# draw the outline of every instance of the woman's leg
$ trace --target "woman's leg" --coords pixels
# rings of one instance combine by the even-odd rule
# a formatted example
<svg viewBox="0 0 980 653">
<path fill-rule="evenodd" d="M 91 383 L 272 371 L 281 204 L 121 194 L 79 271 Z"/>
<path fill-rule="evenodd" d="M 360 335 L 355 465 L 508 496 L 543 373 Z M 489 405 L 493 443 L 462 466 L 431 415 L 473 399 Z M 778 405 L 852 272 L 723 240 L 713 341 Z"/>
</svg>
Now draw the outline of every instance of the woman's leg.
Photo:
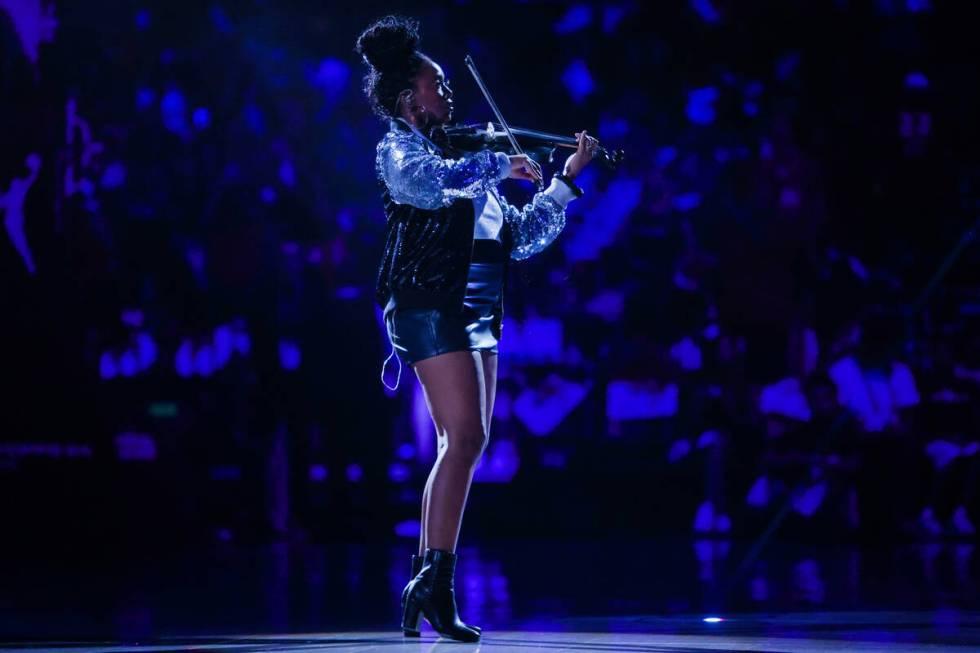
<svg viewBox="0 0 980 653">
<path fill-rule="evenodd" d="M 422 387 L 439 442 L 437 457 L 427 483 L 427 495 L 423 499 L 423 529 L 424 547 L 454 552 L 474 469 L 487 444 L 488 434 L 486 427 L 488 421 L 483 359 L 479 351 L 454 351 L 422 360 L 415 364 L 414 368 Z"/>
<path fill-rule="evenodd" d="M 436 474 L 436 466 L 434 465 L 431 470 L 424 489 L 422 499 L 419 556 L 423 556 L 428 545 L 426 532 L 427 528 L 428 510 L 432 484 Z M 437 460 L 444 447 L 447 439 L 443 436 L 438 434 L 438 425 L 437 428 Z"/>
<path fill-rule="evenodd" d="M 486 402 L 485 421 L 487 434 L 489 435 L 491 430 L 491 423 L 496 390 L 496 385 L 498 354 L 486 351 L 481 351 L 483 363 L 484 379 Z"/>
<path fill-rule="evenodd" d="M 486 432 L 489 436 L 495 398 L 496 388 L 498 354 L 486 351 L 481 351 L 483 363 L 484 383 L 486 402 L 485 418 Z M 435 465 L 428 477 L 422 496 L 421 521 L 419 551 L 418 555 L 422 556 L 427 546 L 426 531 L 427 516 L 430 492 L 436 470 Z M 439 433 L 437 424 L 437 450 L 441 452 L 446 443 L 446 438 Z"/>
</svg>

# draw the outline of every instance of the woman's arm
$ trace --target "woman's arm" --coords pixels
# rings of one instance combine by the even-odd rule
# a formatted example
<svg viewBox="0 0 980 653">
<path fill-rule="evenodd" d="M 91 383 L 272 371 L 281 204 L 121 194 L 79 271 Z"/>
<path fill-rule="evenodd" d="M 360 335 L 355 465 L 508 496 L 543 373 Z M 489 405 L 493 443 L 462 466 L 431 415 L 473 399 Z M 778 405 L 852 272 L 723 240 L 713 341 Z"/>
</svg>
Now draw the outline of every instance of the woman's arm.
<svg viewBox="0 0 980 653">
<path fill-rule="evenodd" d="M 573 180 L 592 159 L 594 148 L 599 142 L 584 131 L 574 133 L 578 143 L 576 151 L 566 159 L 562 175 L 555 175 L 548 189 L 535 194 L 530 203 L 520 210 L 510 205 L 503 197 L 498 195 L 505 220 L 511 224 L 514 242 L 510 258 L 518 260 L 525 259 L 541 251 L 553 242 L 565 226 L 565 208 L 575 197 L 580 197 L 583 193 Z"/>
<path fill-rule="evenodd" d="M 571 186 L 555 177 L 548 188 L 535 194 L 530 202 L 520 210 L 513 206 L 498 192 L 498 196 L 505 221 L 511 225 L 513 237 L 513 246 L 510 257 L 516 260 L 523 260 L 543 250 L 555 240 L 565 226 L 565 209 L 570 202 L 581 194 L 581 190 Z"/>
<path fill-rule="evenodd" d="M 377 145 L 376 170 L 386 184 L 395 202 L 431 210 L 450 205 L 456 198 L 472 198 L 484 195 L 510 174 L 512 166 L 508 154 L 486 150 L 470 153 L 458 159 L 444 159 L 427 151 L 421 141 L 413 133 L 389 132 Z"/>
</svg>

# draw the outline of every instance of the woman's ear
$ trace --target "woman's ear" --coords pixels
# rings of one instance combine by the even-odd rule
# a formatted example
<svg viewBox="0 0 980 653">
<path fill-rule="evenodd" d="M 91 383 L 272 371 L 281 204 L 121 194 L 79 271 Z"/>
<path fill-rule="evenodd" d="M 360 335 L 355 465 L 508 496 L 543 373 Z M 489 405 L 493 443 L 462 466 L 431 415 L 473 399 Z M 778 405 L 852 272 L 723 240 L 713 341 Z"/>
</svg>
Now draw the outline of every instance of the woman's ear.
<svg viewBox="0 0 980 653">
<path fill-rule="evenodd" d="M 411 100 L 414 94 L 413 89 L 404 89 L 398 94 L 396 102 L 396 108 L 400 107 L 403 103 L 411 109 Z"/>
</svg>

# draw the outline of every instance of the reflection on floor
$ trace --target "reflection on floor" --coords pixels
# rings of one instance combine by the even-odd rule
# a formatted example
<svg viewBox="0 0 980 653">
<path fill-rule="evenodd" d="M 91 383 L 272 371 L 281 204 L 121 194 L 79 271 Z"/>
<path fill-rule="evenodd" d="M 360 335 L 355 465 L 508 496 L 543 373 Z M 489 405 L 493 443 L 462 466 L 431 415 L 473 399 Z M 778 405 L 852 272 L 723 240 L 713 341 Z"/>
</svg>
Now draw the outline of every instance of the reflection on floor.
<svg viewBox="0 0 980 653">
<path fill-rule="evenodd" d="M 781 615 L 770 619 L 756 615 L 743 622 L 738 618 L 711 625 L 695 633 L 692 624 L 679 624 L 678 633 L 646 632 L 607 632 L 611 626 L 589 618 L 577 629 L 575 620 L 565 621 L 566 631 L 486 631 L 481 642 L 466 644 L 440 638 L 434 633 L 424 631 L 422 639 L 412 639 L 385 631 L 365 631 L 164 639 L 108 645 L 90 642 L 60 642 L 49 644 L 13 645 L 9 650 L 28 649 L 33 653 L 121 653 L 125 651 L 217 651 L 236 653 L 302 651 L 312 653 L 318 651 L 344 652 L 457 651 L 462 647 L 480 652 L 571 651 L 585 652 L 628 651 L 635 653 L 717 651 L 749 651 L 789 653 L 866 652 L 886 651 L 893 653 L 919 651 L 964 653 L 980 644 L 976 630 L 977 616 L 955 626 L 974 631 L 972 638 L 964 632 L 957 635 L 937 626 L 929 615 L 914 613 L 864 613 L 859 616 L 837 613 L 814 613 L 805 615 Z M 633 617 L 632 627 L 642 631 L 641 624 L 647 624 L 654 632 L 665 627 L 654 617 Z"/>
<path fill-rule="evenodd" d="M 0 649 L 86 653 L 93 651 L 309 651 L 434 650 L 465 645 L 481 651 L 845 651 L 980 650 L 980 604 L 973 544 L 915 545 L 875 551 L 772 543 L 742 577 L 732 574 L 751 543 L 667 538 L 655 541 L 520 541 L 459 547 L 457 600 L 463 620 L 482 626 L 485 638 L 476 645 L 441 639 L 424 622 L 422 639 L 403 639 L 398 627 L 398 599 L 409 573 L 411 544 L 389 546 L 282 544 L 253 548 L 225 546 L 194 554 L 146 555 L 139 551 L 100 559 L 6 559 L 0 569 Z"/>
</svg>

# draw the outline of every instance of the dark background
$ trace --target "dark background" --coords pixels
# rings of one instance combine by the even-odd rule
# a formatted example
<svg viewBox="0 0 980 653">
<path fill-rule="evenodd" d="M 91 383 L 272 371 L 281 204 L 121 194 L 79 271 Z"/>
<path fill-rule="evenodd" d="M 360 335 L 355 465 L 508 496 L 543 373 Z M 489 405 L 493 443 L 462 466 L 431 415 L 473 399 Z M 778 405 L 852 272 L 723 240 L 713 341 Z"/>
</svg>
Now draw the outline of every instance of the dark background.
<svg viewBox="0 0 980 653">
<path fill-rule="evenodd" d="M 391 350 L 372 293 L 383 242 L 384 217 L 374 174 L 375 145 L 387 127 L 372 115 L 360 86 L 365 67 L 352 48 L 361 29 L 387 12 L 404 11 L 422 20 L 422 50 L 441 64 L 454 86 L 461 123 L 494 119 L 461 59 L 471 53 L 509 124 L 562 134 L 584 129 L 627 155 L 618 172 L 591 165 L 579 179 L 587 195 L 569 206 L 567 229 L 547 251 L 511 267 L 492 440 L 472 490 L 461 538 L 686 534 L 757 537 L 796 488 L 800 493 L 777 535 L 811 541 L 973 538 L 980 382 L 980 253 L 970 242 L 936 285 L 928 282 L 976 218 L 980 189 L 977 84 L 970 23 L 947 6 L 925 2 L 555 2 L 357 3 L 356 7 L 309 2 L 10 2 L 0 3 L 0 193 L 30 178 L 29 155 L 41 163 L 20 210 L 7 208 L 0 243 L 3 412 L 0 421 L 0 516 L 5 547 L 95 555 L 129 546 L 196 547 L 210 541 L 264 542 L 274 539 L 415 541 L 420 494 L 434 455 L 433 431 L 414 374 L 405 367 L 395 393 L 380 385 L 381 363 Z M 531 197 L 531 185 L 507 180 L 502 189 L 518 207 Z"/>
</svg>

